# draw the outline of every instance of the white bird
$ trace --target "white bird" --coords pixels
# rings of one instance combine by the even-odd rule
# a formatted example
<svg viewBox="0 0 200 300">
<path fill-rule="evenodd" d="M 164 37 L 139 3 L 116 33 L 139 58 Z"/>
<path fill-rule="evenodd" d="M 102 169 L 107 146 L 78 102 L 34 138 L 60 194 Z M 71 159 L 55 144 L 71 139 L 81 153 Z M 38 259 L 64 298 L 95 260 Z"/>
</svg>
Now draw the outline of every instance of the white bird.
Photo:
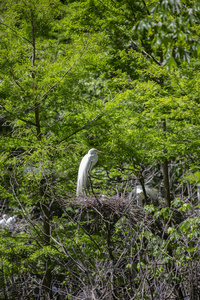
<svg viewBox="0 0 200 300">
<path fill-rule="evenodd" d="M 52 294 L 55 295 L 58 289 L 57 288 L 53 283 L 52 288 Z"/>
<path fill-rule="evenodd" d="M 17 216 L 15 215 L 11 217 L 9 217 L 6 221 L 6 225 L 10 225 L 16 222 L 17 218 Z"/>
<path fill-rule="evenodd" d="M 200 202 L 200 184 L 197 184 L 197 199 L 198 201 L 197 206 L 198 204 L 197 209 L 197 213 L 199 217 L 200 215 L 200 206 L 199 208 Z"/>
<path fill-rule="evenodd" d="M 52 287 L 52 291 L 53 299 L 58 300 L 60 299 L 60 294 L 58 293 L 58 289 L 53 283 Z"/>
<path fill-rule="evenodd" d="M 83 158 L 80 164 L 78 173 L 77 184 L 76 196 L 78 197 L 84 194 L 86 189 L 87 185 L 88 178 L 93 167 L 96 163 L 97 163 L 98 159 L 97 153 L 104 153 L 96 149 L 93 148 L 88 151 L 88 152 Z"/>
<path fill-rule="evenodd" d="M 131 192 L 129 195 L 129 200 L 131 200 L 134 196 L 136 197 L 137 205 L 144 205 L 145 197 L 143 190 L 141 185 L 137 185 Z M 145 185 L 145 189 L 147 197 L 151 198 L 153 200 L 158 200 L 158 191 L 154 188 L 152 188 L 147 185 Z"/>
<path fill-rule="evenodd" d="M 2 229 L 5 225 L 6 227 L 7 216 L 5 213 L 2 217 L 4 218 L 0 220 L 0 226 Z"/>
<path fill-rule="evenodd" d="M 197 184 L 197 198 L 199 202 L 200 200 L 200 184 Z"/>
</svg>

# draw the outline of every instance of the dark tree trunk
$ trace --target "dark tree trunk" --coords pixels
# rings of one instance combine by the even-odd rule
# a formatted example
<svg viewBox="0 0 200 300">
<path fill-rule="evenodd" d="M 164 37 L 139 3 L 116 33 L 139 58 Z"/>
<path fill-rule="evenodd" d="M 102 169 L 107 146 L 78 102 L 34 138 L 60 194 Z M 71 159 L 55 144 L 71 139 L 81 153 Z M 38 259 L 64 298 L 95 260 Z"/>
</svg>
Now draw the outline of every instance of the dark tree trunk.
<svg viewBox="0 0 200 300">
<path fill-rule="evenodd" d="M 45 196 L 45 194 L 46 184 L 45 179 L 42 179 L 40 183 L 40 193 L 41 209 L 43 217 L 43 237 L 44 245 L 49 245 L 50 243 L 50 209 L 48 205 L 48 201 Z M 34 14 L 31 8 L 30 11 L 31 20 L 32 36 L 32 72 L 33 86 L 34 92 L 36 88 L 35 83 L 35 73 L 34 71 L 36 55 L 35 36 L 36 37 L 35 33 Z M 52 279 L 50 264 L 50 258 L 46 259 L 45 273 L 43 281 L 43 285 L 50 297 L 50 300 L 52 297 L 52 293 L 51 289 Z M 39 104 L 36 98 L 36 95 L 34 95 L 35 99 L 34 98 L 35 106 L 34 104 L 35 120 L 37 137 L 38 141 L 42 140 L 41 128 L 40 123 L 40 119 Z"/>
<path fill-rule="evenodd" d="M 164 189 L 165 205 L 168 207 L 170 207 L 171 204 L 170 193 L 169 175 L 168 166 L 168 162 L 167 158 L 163 157 L 162 169 L 164 184 Z M 164 135 L 165 136 L 166 136 L 166 132 L 167 130 L 166 125 L 166 121 L 164 118 L 162 121 L 162 128 Z M 166 149 L 163 150 L 165 156 L 166 150 Z"/>
</svg>

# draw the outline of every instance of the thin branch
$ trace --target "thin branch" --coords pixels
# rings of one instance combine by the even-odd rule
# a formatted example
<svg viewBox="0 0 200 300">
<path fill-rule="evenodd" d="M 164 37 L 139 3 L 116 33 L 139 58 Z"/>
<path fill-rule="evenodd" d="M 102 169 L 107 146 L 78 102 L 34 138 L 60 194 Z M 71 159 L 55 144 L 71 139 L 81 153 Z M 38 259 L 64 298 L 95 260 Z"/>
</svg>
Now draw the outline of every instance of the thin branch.
<svg viewBox="0 0 200 300">
<path fill-rule="evenodd" d="M 22 35 L 19 35 L 17 31 L 13 29 L 9 26 L 2 22 L 0 22 L 0 24 L 6 27 L 12 31 L 18 36 L 22 39 L 26 41 L 32 45 L 32 42 L 26 38 L 21 36 Z"/>
<path fill-rule="evenodd" d="M 47 91 L 42 95 L 41 100 L 46 98 L 49 93 L 53 90 L 54 90 L 54 89 L 63 79 L 72 69 L 78 62 L 81 59 L 85 52 L 88 47 L 88 43 L 89 44 L 87 40 L 87 43 L 83 51 L 80 55 L 79 57 L 72 65 L 64 74 L 57 82 L 50 87 L 48 91 Z M 88 39 L 89 41 L 90 36 Z"/>
<path fill-rule="evenodd" d="M 140 49 L 140 48 L 136 42 L 134 41 L 133 40 L 129 34 L 125 33 L 123 29 L 120 27 L 119 27 L 123 32 L 124 34 L 128 36 L 132 43 L 137 49 L 141 51 L 141 53 L 145 55 L 149 58 L 155 62 L 159 65 L 161 66 L 162 65 L 161 62 L 156 59 L 151 55 L 145 51 L 146 50 Z"/>
<path fill-rule="evenodd" d="M 76 130 L 69 135 L 58 142 L 56 143 L 59 144 L 70 137 L 86 128 L 89 126 L 90 126 L 90 124 L 99 119 L 102 117 L 103 117 L 103 112 L 105 108 L 99 113 L 99 114 L 90 121 L 84 125 L 80 128 Z M 117 94 L 111 101 L 112 102 L 123 90 L 121 92 L 120 90 Z M 121 102 L 124 100 L 119 101 Z"/>
<path fill-rule="evenodd" d="M 97 243 L 93 238 L 89 232 L 80 224 L 82 223 L 80 223 L 74 219 L 70 217 L 71 216 L 67 214 L 68 218 L 70 218 L 70 220 L 79 226 L 80 226 L 80 227 L 84 232 L 96 246 L 98 250 L 102 253 L 102 251 L 98 244 Z"/>
<path fill-rule="evenodd" d="M 150 13 L 147 6 L 145 1 L 143 0 L 142 1 L 143 3 L 148 15 L 150 15 Z"/>
<path fill-rule="evenodd" d="M 12 77 L 16 85 L 25 93 L 27 92 L 24 90 L 24 89 L 15 78 L 14 75 L 14 74 L 15 73 L 11 72 Z"/>
<path fill-rule="evenodd" d="M 75 62 L 64 74 L 57 82 L 50 87 L 48 91 L 47 91 L 42 95 L 41 99 L 45 99 L 49 93 L 53 90 L 54 90 L 54 89 L 62 80 L 71 70 L 75 64 Z"/>
<path fill-rule="evenodd" d="M 81 131 L 89 126 L 90 126 L 90 124 L 99 119 L 103 116 L 102 113 L 102 112 L 99 114 L 90 121 L 80 128 L 76 130 L 72 133 L 58 142 L 58 144 L 59 144 L 64 141 L 68 139 L 68 138 Z"/>
<path fill-rule="evenodd" d="M 32 51 L 33 49 L 32 56 L 32 67 L 34 67 L 35 63 L 35 29 L 33 19 L 34 19 L 33 14 L 33 12 L 31 8 L 30 10 L 31 18 L 31 22 L 32 38 Z M 34 78 L 35 77 L 33 71 L 32 72 L 32 78 Z"/>
<path fill-rule="evenodd" d="M 36 126 L 36 124 L 28 120 L 22 119 L 24 118 L 17 117 L 18 119 L 24 122 L 33 126 Z M 0 105 L 1 109 L 2 108 L 11 115 L 16 116 L 16 115 L 8 110 L 2 105 Z"/>
<path fill-rule="evenodd" d="M 60 246 L 68 259 L 69 257 L 74 264 L 75 265 L 83 272 L 85 273 L 86 270 L 82 264 L 77 261 L 75 261 L 73 257 L 70 254 L 65 247 L 62 242 L 57 240 L 51 235 L 51 239 L 59 246 Z"/>
<path fill-rule="evenodd" d="M 161 62 L 156 59 L 151 55 L 144 50 L 143 49 L 141 50 L 140 48 L 137 44 L 137 43 L 133 41 L 133 40 L 129 35 L 129 37 L 131 41 L 134 45 L 136 47 L 138 47 L 136 48 L 142 51 L 140 52 L 145 55 L 149 58 L 151 59 L 159 65 L 161 66 L 162 65 Z"/>
</svg>

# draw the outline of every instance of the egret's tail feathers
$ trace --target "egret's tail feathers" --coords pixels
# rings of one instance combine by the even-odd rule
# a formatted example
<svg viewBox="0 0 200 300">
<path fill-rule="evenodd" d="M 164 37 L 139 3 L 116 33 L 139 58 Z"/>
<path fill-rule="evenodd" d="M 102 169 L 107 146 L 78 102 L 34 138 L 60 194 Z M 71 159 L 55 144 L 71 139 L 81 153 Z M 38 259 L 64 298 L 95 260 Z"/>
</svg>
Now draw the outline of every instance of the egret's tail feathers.
<svg viewBox="0 0 200 300">
<path fill-rule="evenodd" d="M 85 193 L 85 192 L 87 185 L 87 176 L 84 174 L 79 174 L 78 176 L 77 185 L 76 196 L 79 197 L 84 195 Z"/>
</svg>

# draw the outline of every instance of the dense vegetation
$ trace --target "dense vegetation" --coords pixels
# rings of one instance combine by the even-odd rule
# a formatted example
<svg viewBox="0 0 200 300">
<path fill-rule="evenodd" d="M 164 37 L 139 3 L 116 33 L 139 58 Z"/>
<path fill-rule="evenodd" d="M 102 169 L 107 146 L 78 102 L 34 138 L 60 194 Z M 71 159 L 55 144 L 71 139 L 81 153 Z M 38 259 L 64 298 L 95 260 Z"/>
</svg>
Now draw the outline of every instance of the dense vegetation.
<svg viewBox="0 0 200 300">
<path fill-rule="evenodd" d="M 200 197 L 197 189 L 200 179 L 200 47 L 199 43 L 200 27 L 200 6 L 197 0 L 146 0 L 142 1 L 120 0 L 0 0 L 0 136 L 0 173 L 0 215 L 17 216 L 17 223 L 1 227 L 0 234 L 0 299 L 57 299 L 51 287 L 56 287 L 61 299 L 177 299 L 198 300 L 200 296 L 199 226 L 200 222 Z M 82 157 L 91 147 L 104 151 L 91 175 L 91 184 L 87 197 L 76 199 L 76 184 L 78 168 Z M 145 197 L 143 205 L 136 203 L 136 196 L 129 200 L 129 195 L 137 184 L 143 187 Z M 159 201 L 155 202 L 145 194 L 146 185 L 157 188 Z"/>
</svg>

